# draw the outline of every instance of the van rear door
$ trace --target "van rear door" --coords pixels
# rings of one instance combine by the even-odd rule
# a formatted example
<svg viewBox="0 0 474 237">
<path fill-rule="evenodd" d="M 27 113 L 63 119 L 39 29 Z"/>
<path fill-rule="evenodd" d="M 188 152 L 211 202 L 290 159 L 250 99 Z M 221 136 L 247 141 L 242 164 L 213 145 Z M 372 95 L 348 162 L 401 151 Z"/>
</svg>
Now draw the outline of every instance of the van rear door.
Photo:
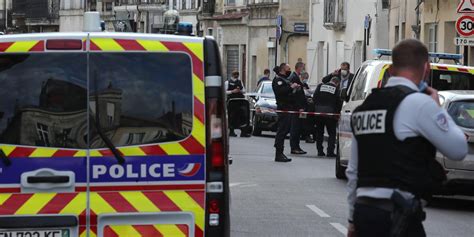
<svg viewBox="0 0 474 237">
<path fill-rule="evenodd" d="M 108 236 L 203 236 L 205 217 L 204 205 L 205 197 L 205 147 L 203 61 L 203 40 L 198 38 L 183 38 L 179 41 L 174 37 L 143 35 L 115 35 L 96 33 L 91 33 L 89 41 L 89 108 L 91 112 L 90 141 L 90 205 L 91 235 Z M 116 147 L 119 154 L 113 154 L 106 140 Z"/>
<path fill-rule="evenodd" d="M 86 34 L 70 34 L 59 41 L 49 38 L 45 35 L 27 36 L 5 36 L 0 39 L 0 161 L 0 236 L 57 236 L 68 237 L 77 236 L 86 229 L 87 181 L 87 135 L 87 55 L 83 48 L 83 44 Z M 70 51 L 65 45 L 74 46 Z"/>
</svg>

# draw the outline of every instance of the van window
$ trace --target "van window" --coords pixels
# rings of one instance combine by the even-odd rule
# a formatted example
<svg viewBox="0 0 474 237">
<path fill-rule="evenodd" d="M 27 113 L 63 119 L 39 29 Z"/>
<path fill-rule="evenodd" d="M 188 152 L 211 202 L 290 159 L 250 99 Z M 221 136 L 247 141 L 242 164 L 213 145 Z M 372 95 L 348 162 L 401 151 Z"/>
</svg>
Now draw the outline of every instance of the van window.
<svg viewBox="0 0 474 237">
<path fill-rule="evenodd" d="M 370 71 L 368 65 L 364 65 L 360 70 L 360 71 L 352 86 L 351 99 L 352 101 L 363 100 L 365 99 L 365 94 L 366 82 Z"/>
<path fill-rule="evenodd" d="M 183 140 L 191 133 L 193 113 L 192 70 L 190 57 L 182 53 L 92 53 L 90 57 L 90 91 L 89 104 L 95 120 L 96 118 L 95 112 L 99 111 L 100 128 L 109 138 L 115 146 L 123 146 L 152 143 L 166 142 Z M 91 124 L 90 148 L 101 148 L 106 147 L 103 141 L 97 133 L 97 126 Z"/>
<path fill-rule="evenodd" d="M 462 72 L 452 71 L 432 70 L 432 79 L 431 83 L 434 88 L 438 90 L 474 90 L 474 75 L 468 73 Z"/>
<path fill-rule="evenodd" d="M 87 148 L 87 58 L 85 53 L 71 53 L 65 54 L 49 53 L 47 54 L 8 54 L 0 55 L 0 93 L 2 97 L 0 101 L 0 143 L 9 144 L 34 146 L 74 148 Z"/>
<path fill-rule="evenodd" d="M 457 125 L 463 127 L 471 129 L 474 128 L 474 101 L 467 100 L 469 101 L 456 101 L 449 105 L 448 112 L 451 116 Z"/>
</svg>

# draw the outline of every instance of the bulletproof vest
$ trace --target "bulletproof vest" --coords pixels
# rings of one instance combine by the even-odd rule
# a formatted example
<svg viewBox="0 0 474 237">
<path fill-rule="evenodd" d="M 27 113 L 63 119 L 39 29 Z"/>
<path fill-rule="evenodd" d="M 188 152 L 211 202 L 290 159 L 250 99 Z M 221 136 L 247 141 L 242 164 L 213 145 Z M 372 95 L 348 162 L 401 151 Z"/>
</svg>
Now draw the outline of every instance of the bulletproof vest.
<svg viewBox="0 0 474 237">
<path fill-rule="evenodd" d="M 352 132 L 357 141 L 358 147 L 358 187 L 375 187 L 396 188 L 413 193 L 417 196 L 421 196 L 430 195 L 435 189 L 439 187 L 446 177 L 443 169 L 439 163 L 435 160 L 436 149 L 428 140 L 421 136 L 408 138 L 402 141 L 398 140 L 395 135 L 393 125 L 394 115 L 399 105 L 405 97 L 416 91 L 404 86 L 396 86 L 386 88 L 374 89 L 364 102 L 359 107 L 355 109 L 351 119 Z"/>
<path fill-rule="evenodd" d="M 339 92 L 336 85 L 335 85 L 330 82 L 324 84 L 322 84 L 317 88 L 318 92 L 315 98 L 314 97 L 315 103 L 315 112 L 326 113 L 337 113 L 340 111 L 337 111 L 339 96 L 338 94 Z"/>
<path fill-rule="evenodd" d="M 228 81 L 228 89 L 226 90 L 230 91 L 235 90 L 233 89 L 240 88 L 242 91 L 243 86 L 242 82 L 243 81 L 239 80 L 234 81 L 230 79 Z M 243 93 L 232 93 L 234 94 L 230 94 L 226 97 L 229 99 L 236 98 L 244 98 L 244 97 Z"/>
</svg>

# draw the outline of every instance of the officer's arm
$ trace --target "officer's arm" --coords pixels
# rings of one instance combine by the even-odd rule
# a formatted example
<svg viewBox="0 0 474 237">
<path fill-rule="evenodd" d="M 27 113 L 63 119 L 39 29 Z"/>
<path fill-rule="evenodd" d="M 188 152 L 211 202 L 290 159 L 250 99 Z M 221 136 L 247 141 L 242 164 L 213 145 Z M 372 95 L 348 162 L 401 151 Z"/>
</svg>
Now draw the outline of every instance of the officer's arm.
<svg viewBox="0 0 474 237">
<path fill-rule="evenodd" d="M 245 87 L 243 83 L 242 82 L 242 87 L 240 91 L 243 93 L 245 93 L 246 89 L 245 91 Z"/>
<path fill-rule="evenodd" d="M 319 92 L 321 85 L 320 83 L 315 90 L 313 94 L 313 101 L 316 101 L 316 98 Z"/>
<path fill-rule="evenodd" d="M 462 160 L 467 155 L 468 149 L 466 138 L 463 132 L 454 122 L 447 112 L 436 104 L 433 100 L 431 100 L 421 104 L 419 108 L 419 112 L 416 119 L 420 134 L 431 142 L 437 149 L 440 152 L 448 158 L 454 160 Z"/>
<path fill-rule="evenodd" d="M 331 79 L 333 76 L 332 74 L 328 74 L 327 76 L 323 77 L 322 82 L 323 83 L 328 83 Z"/>
<path fill-rule="evenodd" d="M 352 221 L 353 219 L 354 206 L 356 198 L 357 181 L 358 165 L 358 151 L 357 142 L 355 138 L 353 137 L 351 143 L 352 141 L 351 148 L 351 156 L 349 160 L 348 166 L 346 170 L 346 175 L 348 179 L 347 185 L 348 195 L 347 200 L 348 198 L 349 210 L 349 221 Z"/>
<path fill-rule="evenodd" d="M 287 96 L 291 94 L 292 92 L 292 90 L 290 86 L 288 86 L 288 84 L 280 80 L 274 80 L 274 81 L 272 84 L 272 85 L 275 95 Z M 279 83 L 281 84 L 278 84 Z"/>
<path fill-rule="evenodd" d="M 227 81 L 225 81 L 225 87 L 226 93 L 227 95 L 232 94 L 232 91 L 228 90 L 228 86 L 229 82 Z"/>
</svg>

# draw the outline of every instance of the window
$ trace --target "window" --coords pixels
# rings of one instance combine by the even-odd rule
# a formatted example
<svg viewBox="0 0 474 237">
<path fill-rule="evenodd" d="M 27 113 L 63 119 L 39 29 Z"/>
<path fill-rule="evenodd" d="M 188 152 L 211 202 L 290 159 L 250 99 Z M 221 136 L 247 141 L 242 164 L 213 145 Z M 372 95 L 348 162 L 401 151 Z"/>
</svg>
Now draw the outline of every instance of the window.
<svg viewBox="0 0 474 237">
<path fill-rule="evenodd" d="M 401 33 L 400 31 L 400 36 L 401 40 L 403 40 L 407 37 L 405 37 L 406 31 L 406 25 L 404 21 L 402 24 Z"/>
<path fill-rule="evenodd" d="M 102 130 L 116 146 L 122 146 L 177 141 L 187 137 L 192 129 L 193 102 L 191 61 L 188 55 L 180 53 L 95 53 L 90 55 L 90 104 L 97 104 L 93 119 L 96 117 L 95 113 L 99 113 L 99 119 Z M 90 130 L 91 148 L 101 148 L 106 146 L 98 135 L 96 126 L 91 125 Z"/>
<path fill-rule="evenodd" d="M 196 9 L 196 0 L 191 0 L 191 9 Z"/>
<path fill-rule="evenodd" d="M 274 94 L 273 90 L 272 85 L 271 83 L 263 83 L 262 85 L 262 89 L 261 93 L 264 94 L 272 95 Z"/>
<path fill-rule="evenodd" d="M 105 10 L 108 11 L 112 11 L 113 9 L 113 7 L 112 2 L 106 2 L 105 5 Z"/>
<path fill-rule="evenodd" d="M 440 91 L 445 90 L 474 90 L 474 75 L 467 73 L 451 71 L 432 70 L 432 74 L 431 83 L 432 87 Z"/>
<path fill-rule="evenodd" d="M 390 5 L 390 0 L 382 0 L 382 9 L 389 9 Z"/>
<path fill-rule="evenodd" d="M 225 0 L 227 1 L 227 5 L 234 6 L 235 6 L 236 2 L 235 0 Z"/>
<path fill-rule="evenodd" d="M 437 24 L 435 23 L 432 23 L 428 24 L 428 48 L 430 52 L 436 52 L 437 50 Z"/>
<path fill-rule="evenodd" d="M 186 4 L 186 0 L 181 0 L 181 9 L 185 10 L 186 8 L 187 10 Z"/>
<path fill-rule="evenodd" d="M 365 92 L 366 87 L 366 83 L 371 67 L 367 66 L 369 65 L 364 65 L 360 70 L 360 71 L 355 80 L 351 89 L 352 90 L 351 95 L 351 99 L 352 101 L 363 100 L 365 99 L 366 91 Z"/>
<path fill-rule="evenodd" d="M 214 36 L 213 32 L 213 28 L 208 28 L 208 30 L 207 35 L 210 36 Z"/>
<path fill-rule="evenodd" d="M 331 1 L 324 1 L 324 23 L 338 23 L 345 22 L 345 17 L 344 19 L 345 13 L 345 0 L 333 0 Z"/>
<path fill-rule="evenodd" d="M 42 53 L 40 54 L 18 54 L 0 55 L 0 93 L 3 97 L 0 101 L 0 110 L 3 114 L 3 118 L 0 118 L 0 143 L 21 145 L 72 148 L 87 148 L 87 127 L 87 56 L 83 53 Z"/>
<path fill-rule="evenodd" d="M 456 101 L 450 104 L 448 109 L 448 113 L 450 114 L 454 121 L 457 125 L 466 128 L 470 128 L 470 129 L 474 128 L 474 101 L 470 100 L 465 100 L 467 101 Z"/>
<path fill-rule="evenodd" d="M 394 41 L 396 45 L 399 41 L 400 37 L 400 35 L 399 26 L 395 26 L 395 32 L 394 30 L 395 36 Z"/>
</svg>

